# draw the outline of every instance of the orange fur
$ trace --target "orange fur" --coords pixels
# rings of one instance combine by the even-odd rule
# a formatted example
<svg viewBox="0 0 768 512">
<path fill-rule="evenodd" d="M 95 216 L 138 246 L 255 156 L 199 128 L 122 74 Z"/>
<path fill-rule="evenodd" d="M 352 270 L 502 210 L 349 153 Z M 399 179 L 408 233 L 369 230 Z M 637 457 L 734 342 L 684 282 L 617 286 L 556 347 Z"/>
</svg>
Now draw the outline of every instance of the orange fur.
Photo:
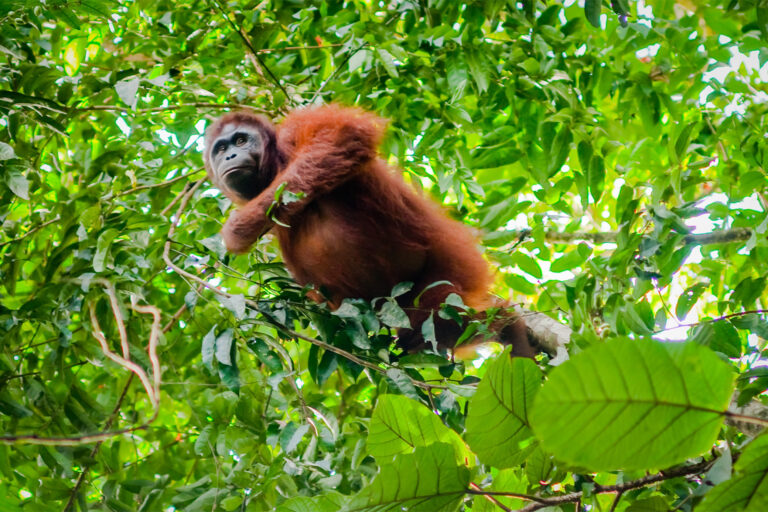
<svg viewBox="0 0 768 512">
<path fill-rule="evenodd" d="M 360 109 L 331 105 L 292 112 L 275 131 L 265 119 L 246 113 L 229 114 L 216 122 L 207 133 L 206 162 L 211 173 L 209 155 L 210 143 L 227 123 L 242 123 L 258 127 L 266 139 L 277 141 L 265 151 L 265 161 L 276 162 L 275 177 L 269 187 L 235 211 L 225 225 L 222 234 L 229 250 L 242 253 L 270 228 L 276 232 L 286 265 L 300 284 L 310 283 L 327 292 L 332 306 L 338 306 L 344 298 L 371 299 L 389 294 L 395 284 L 406 281 L 414 282 L 413 290 L 398 299 L 411 321 L 412 329 L 399 331 L 399 345 L 409 351 L 423 349 L 421 325 L 445 300 L 450 293 L 457 293 L 468 306 L 481 311 L 495 304 L 489 291 L 493 277 L 475 238 L 467 226 L 450 218 L 433 202 L 425 198 L 404 182 L 400 173 L 387 166 L 376 154 L 387 124 L 381 118 Z M 438 344 L 443 347 L 452 347 L 463 330 L 453 322 L 441 319 L 434 314 Z M 273 212 L 283 227 L 265 216 L 281 183 L 291 192 L 304 194 L 302 200 L 278 206 Z M 450 281 L 450 285 L 440 285 L 424 290 L 435 281 Z M 418 308 L 413 300 L 420 294 Z"/>
</svg>

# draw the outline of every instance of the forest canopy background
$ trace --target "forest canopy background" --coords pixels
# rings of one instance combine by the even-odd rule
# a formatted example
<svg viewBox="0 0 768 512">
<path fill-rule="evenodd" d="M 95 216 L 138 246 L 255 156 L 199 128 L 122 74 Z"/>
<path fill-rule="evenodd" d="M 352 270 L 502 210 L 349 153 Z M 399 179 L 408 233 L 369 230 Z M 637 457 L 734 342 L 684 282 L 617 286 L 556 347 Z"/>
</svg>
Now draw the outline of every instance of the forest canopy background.
<svg viewBox="0 0 768 512">
<path fill-rule="evenodd" d="M 344 509 L 477 510 L 558 507 L 562 510 L 724 510 L 717 496 L 743 497 L 732 510 L 761 509 L 768 499 L 757 481 L 744 496 L 722 487 L 766 474 L 761 437 L 731 466 L 748 439 L 739 427 L 720 427 L 734 381 L 741 404 L 762 399 L 768 380 L 762 353 L 768 333 L 766 320 L 768 119 L 768 5 L 762 0 L 699 2 L 587 2 L 313 1 L 4 1 L 0 7 L 0 506 L 4 510 L 337 510 Z M 641 392 L 669 388 L 674 405 L 701 409 L 702 416 L 684 416 L 684 426 L 705 425 L 683 441 L 665 436 L 670 417 L 641 427 L 603 405 L 583 416 L 593 421 L 573 432 L 557 420 L 586 410 L 565 402 L 553 418 L 532 401 L 552 362 L 545 353 L 534 363 L 504 359 L 459 363 L 435 354 L 404 356 L 391 349 L 390 330 L 403 320 L 393 300 L 349 304 L 335 313 L 308 300 L 287 274 L 269 236 L 248 256 L 228 257 L 217 235 L 231 205 L 205 179 L 200 153 L 204 128 L 224 111 L 246 107 L 277 120 L 296 107 L 329 102 L 358 105 L 390 120 L 382 154 L 456 217 L 477 229 L 487 256 L 497 269 L 496 293 L 571 327 L 570 361 L 541 388 L 540 400 L 566 397 L 559 386 L 581 371 L 619 382 L 668 357 L 662 380 L 637 383 Z M 609 453 L 581 453 L 611 436 L 644 449 L 646 458 L 621 459 Z M 691 341 L 668 349 L 644 339 Z M 460 314 L 462 305 L 453 303 L 445 314 Z"/>
</svg>

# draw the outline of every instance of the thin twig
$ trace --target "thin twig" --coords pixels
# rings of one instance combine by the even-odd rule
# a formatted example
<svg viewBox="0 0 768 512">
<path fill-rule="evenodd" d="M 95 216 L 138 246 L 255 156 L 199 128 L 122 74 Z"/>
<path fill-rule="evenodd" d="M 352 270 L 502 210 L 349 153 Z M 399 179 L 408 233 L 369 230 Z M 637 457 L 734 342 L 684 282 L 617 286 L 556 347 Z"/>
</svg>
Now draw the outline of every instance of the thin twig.
<svg viewBox="0 0 768 512">
<path fill-rule="evenodd" d="M 117 326 L 121 344 L 123 358 L 127 360 L 130 356 L 127 332 L 117 296 L 115 288 L 110 282 L 105 279 L 95 279 L 94 283 L 100 284 L 104 287 L 109 298 L 110 303 Z M 94 334 L 99 342 L 103 340 L 106 347 L 106 340 L 101 332 L 100 326 L 98 325 L 98 321 L 95 317 L 95 304 L 91 303 L 90 306 L 91 310 L 92 324 L 97 332 Z M 105 353 L 108 357 L 110 354 Z"/>
<path fill-rule="evenodd" d="M 624 493 L 623 491 L 617 493 L 613 501 L 609 512 L 615 512 L 616 509 Z"/>
<path fill-rule="evenodd" d="M 499 508 L 506 512 L 511 512 L 513 510 L 507 507 L 497 499 L 495 497 L 487 495 L 488 494 L 483 494 L 484 497 Z M 478 485 L 473 482 L 469 484 L 471 488 L 482 492 L 482 488 Z"/>
<path fill-rule="evenodd" d="M 683 243 L 686 245 L 706 245 L 711 244 L 734 243 L 747 241 L 752 235 L 753 231 L 749 228 L 734 228 L 726 230 L 717 231 L 710 233 L 688 234 L 683 236 Z M 571 233 L 552 231 L 545 232 L 545 240 L 557 243 L 571 243 L 579 241 L 588 241 L 596 244 L 615 243 L 618 238 L 618 233 L 614 232 L 575 232 Z M 509 231 L 510 236 L 527 237 L 530 235 L 530 230 L 524 230 L 520 231 Z"/>
<path fill-rule="evenodd" d="M 279 48 L 267 48 L 256 50 L 256 53 L 262 54 L 263 53 L 270 53 L 284 51 L 294 51 L 316 49 L 320 49 L 340 47 L 345 45 L 342 43 L 336 43 L 332 44 L 317 45 L 299 46 L 291 46 Z"/>
<path fill-rule="evenodd" d="M 0 444 L 27 444 L 51 446 L 79 446 L 85 444 L 100 442 L 120 435 L 132 433 L 141 430 L 147 429 L 154 420 L 157 415 L 153 415 L 148 421 L 140 425 L 114 431 L 66 437 L 43 437 L 35 435 L 20 435 L 4 436 L 0 437 Z"/>
<path fill-rule="evenodd" d="M 694 323 L 686 324 L 679 323 L 674 327 L 667 328 L 652 332 L 652 334 L 657 334 L 665 331 L 682 327 L 696 327 L 703 324 L 709 323 L 713 323 L 743 316 L 755 314 L 767 314 L 768 310 L 764 310 L 751 310 L 733 313 L 712 319 L 706 319 Z"/>
<path fill-rule="evenodd" d="M 32 376 L 40 375 L 43 371 L 34 371 L 21 374 L 10 374 L 3 376 L 0 380 L 0 385 L 2 385 L 6 382 L 16 379 L 21 379 Z M 69 369 L 88 364 L 88 361 L 81 361 L 62 367 L 65 369 Z"/>
<path fill-rule="evenodd" d="M 98 441 L 92 449 L 90 456 L 90 461 L 85 463 L 75 484 L 70 493 L 70 496 L 63 512 L 67 512 L 72 509 L 79 489 L 84 481 L 91 466 L 91 461 L 93 461 L 98 452 L 103 441 Z M 109 430 L 117 416 L 135 375 L 129 374 L 127 381 L 117 401 L 112 413 L 105 423 L 104 429 Z"/>
<path fill-rule="evenodd" d="M 258 52 L 254 47 L 250 40 L 246 35 L 242 27 L 238 27 L 230 17 L 228 11 L 221 5 L 220 0 L 213 0 L 222 15 L 230 26 L 235 31 L 246 46 L 252 56 L 258 64 L 257 68 L 265 72 L 269 76 L 271 80 L 284 94 L 289 101 L 293 102 L 292 98 L 279 80 L 261 58 Z"/>
<path fill-rule="evenodd" d="M 13 239 L 0 243 L 0 248 L 7 245 L 17 242 L 31 235 L 37 231 L 43 228 L 60 220 L 60 216 L 58 214 L 52 219 L 44 222 L 32 228 L 25 233 Z"/>
<path fill-rule="evenodd" d="M 116 291 L 112 283 L 104 279 L 94 279 L 93 282 L 99 284 L 105 288 L 119 334 L 123 356 L 119 355 L 111 350 L 97 318 L 94 302 L 89 303 L 89 310 L 93 336 L 97 340 L 104 355 L 108 358 L 138 377 L 152 405 L 153 413 L 149 419 L 141 425 L 120 430 L 68 437 L 42 437 L 35 435 L 6 436 L 0 437 L 0 444 L 30 444 L 54 446 L 73 446 L 91 443 L 98 443 L 116 436 L 146 428 L 158 417 L 160 404 L 161 365 L 157 353 L 157 345 L 161 330 L 160 326 L 161 318 L 159 309 L 150 305 L 133 305 L 132 308 L 140 313 L 149 314 L 153 316 L 147 351 L 152 368 L 153 377 L 151 381 L 142 367 L 129 359 L 130 353 L 125 325 Z"/>
<path fill-rule="evenodd" d="M 162 333 L 167 333 L 174 325 L 180 318 L 187 309 L 186 303 L 176 311 L 172 317 L 166 324 L 162 329 Z"/>
<path fill-rule="evenodd" d="M 198 108 L 221 109 L 247 109 L 262 113 L 268 113 L 263 109 L 258 108 L 251 105 L 236 103 L 216 103 L 196 102 L 194 103 L 186 103 L 156 107 L 139 108 L 135 109 L 129 107 L 125 107 L 113 105 L 97 105 L 82 107 L 75 107 L 71 109 L 74 112 L 103 111 L 117 111 L 129 113 L 146 113 L 168 111 L 184 108 Z"/>
<path fill-rule="evenodd" d="M 162 331 L 161 326 L 161 315 L 160 311 L 156 306 L 150 305 L 143 305 L 135 304 L 131 307 L 136 311 L 140 313 L 152 315 L 153 319 L 150 329 L 150 333 L 147 352 L 152 367 L 153 379 L 153 389 L 157 402 L 156 406 L 159 407 L 160 388 L 161 378 L 161 367 L 159 359 L 157 355 L 157 347 L 160 335 Z"/>
<path fill-rule="evenodd" d="M 201 171 L 201 168 L 190 173 L 183 175 L 178 176 L 169 180 L 158 183 L 146 185 L 140 185 L 133 188 L 121 191 L 115 194 L 113 198 L 121 197 L 122 196 L 132 194 L 139 191 L 144 190 L 163 187 L 171 185 L 179 181 L 187 179 L 188 180 L 195 174 Z"/>
<path fill-rule="evenodd" d="M 353 56 L 360 51 L 366 48 L 369 44 L 367 42 L 360 46 L 356 49 L 349 52 L 343 61 L 339 64 L 331 75 L 325 80 L 323 82 L 316 91 L 308 103 L 312 105 L 318 96 L 329 82 L 336 77 L 336 76 L 347 63 L 351 58 Z"/>
</svg>

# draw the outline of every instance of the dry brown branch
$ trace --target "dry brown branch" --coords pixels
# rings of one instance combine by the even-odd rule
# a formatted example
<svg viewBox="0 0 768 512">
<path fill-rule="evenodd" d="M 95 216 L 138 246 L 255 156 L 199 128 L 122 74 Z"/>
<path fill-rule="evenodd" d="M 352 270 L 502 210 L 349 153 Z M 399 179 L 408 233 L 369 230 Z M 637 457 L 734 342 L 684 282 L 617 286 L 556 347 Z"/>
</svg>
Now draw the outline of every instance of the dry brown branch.
<svg viewBox="0 0 768 512">
<path fill-rule="evenodd" d="M 152 383 L 142 367 L 130 360 L 129 347 L 124 323 L 113 285 L 108 281 L 100 279 L 93 282 L 103 285 L 107 291 L 120 335 L 123 353 L 122 357 L 110 349 L 108 342 L 99 324 L 95 309 L 95 302 L 90 302 L 89 309 L 91 323 L 93 330 L 92 334 L 98 341 L 105 356 L 120 366 L 132 372 L 138 377 L 148 396 L 155 412 L 152 417 L 157 415 L 159 404 L 159 394 L 160 370 L 156 352 L 157 336 L 159 332 L 159 311 L 155 310 L 152 329 L 148 349 L 149 357 L 153 367 L 153 374 L 157 370 Z"/>
<path fill-rule="evenodd" d="M 104 355 L 117 364 L 138 377 L 152 405 L 153 411 L 152 416 L 143 424 L 121 430 L 67 437 L 41 437 L 36 435 L 0 436 L 0 444 L 29 444 L 53 446 L 73 446 L 94 443 L 99 443 L 116 436 L 147 428 L 157 417 L 159 413 L 161 370 L 160 362 L 157 353 L 157 345 L 161 330 L 160 324 L 161 320 L 160 312 L 156 307 L 149 305 L 133 305 L 132 308 L 140 313 L 153 315 L 147 351 L 152 368 L 152 381 L 142 367 L 131 360 L 127 332 L 116 291 L 112 283 L 104 279 L 94 279 L 93 283 L 103 286 L 108 296 L 113 316 L 118 330 L 123 357 L 112 351 L 98 321 L 94 302 L 88 304 L 93 336 L 97 340 Z M 114 416 L 107 421 L 107 430 L 114 420 Z M 118 409 L 125 396 L 121 396 L 116 407 Z M 129 378 L 126 388 L 131 383 Z"/>
<path fill-rule="evenodd" d="M 139 313 L 150 314 L 153 318 L 148 345 L 148 355 L 152 367 L 153 381 L 153 389 L 157 402 L 157 407 L 159 407 L 160 388 L 161 378 L 161 368 L 159 359 L 157 355 L 157 348 L 159 337 L 162 331 L 161 326 L 161 314 L 159 309 L 152 305 L 141 305 L 135 304 L 131 307 Z"/>
<path fill-rule="evenodd" d="M 109 281 L 102 279 L 93 280 L 94 283 L 102 285 L 107 293 L 112 310 L 117 326 L 120 339 L 123 358 L 127 360 L 130 356 L 127 332 L 117 296 L 115 288 Z M 98 322 L 95 318 L 95 306 L 92 302 L 89 307 L 91 308 L 91 314 L 92 324 L 96 329 L 94 335 L 100 343 L 103 339 L 106 344 L 106 340 L 101 332 Z M 108 345 L 105 345 L 110 353 Z M 110 355 L 105 353 L 108 357 Z"/>
</svg>

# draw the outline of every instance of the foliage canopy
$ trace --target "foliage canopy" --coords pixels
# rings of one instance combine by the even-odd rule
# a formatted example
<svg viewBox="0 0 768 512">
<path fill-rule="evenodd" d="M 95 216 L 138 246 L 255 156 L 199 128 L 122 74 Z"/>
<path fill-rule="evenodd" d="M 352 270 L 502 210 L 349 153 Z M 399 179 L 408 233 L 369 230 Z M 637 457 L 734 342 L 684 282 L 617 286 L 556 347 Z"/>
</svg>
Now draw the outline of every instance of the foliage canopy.
<svg viewBox="0 0 768 512">
<path fill-rule="evenodd" d="M 659 510 L 763 510 L 768 502 L 766 436 L 751 440 L 724 417 L 734 389 L 741 405 L 762 400 L 768 381 L 765 365 L 768 202 L 768 6 L 764 0 L 697 2 L 603 2 L 409 1 L 158 0 L 118 1 L 5 0 L 0 7 L 0 509 L 5 510 L 430 510 Z M 454 361 L 442 354 L 399 354 L 390 332 L 403 322 L 403 313 L 391 297 L 369 304 L 351 300 L 335 311 L 309 301 L 283 268 L 277 249 L 267 236 L 249 256 L 227 256 L 217 235 L 230 204 L 204 180 L 200 150 L 204 127 L 222 111 L 247 107 L 276 119 L 295 108 L 324 101 L 360 105 L 391 121 L 382 153 L 458 218 L 479 229 L 487 256 L 499 270 L 496 291 L 572 327 L 570 359 L 511 360 L 503 354 L 482 364 Z M 453 300 L 442 314 L 458 316 L 463 305 Z"/>
</svg>

